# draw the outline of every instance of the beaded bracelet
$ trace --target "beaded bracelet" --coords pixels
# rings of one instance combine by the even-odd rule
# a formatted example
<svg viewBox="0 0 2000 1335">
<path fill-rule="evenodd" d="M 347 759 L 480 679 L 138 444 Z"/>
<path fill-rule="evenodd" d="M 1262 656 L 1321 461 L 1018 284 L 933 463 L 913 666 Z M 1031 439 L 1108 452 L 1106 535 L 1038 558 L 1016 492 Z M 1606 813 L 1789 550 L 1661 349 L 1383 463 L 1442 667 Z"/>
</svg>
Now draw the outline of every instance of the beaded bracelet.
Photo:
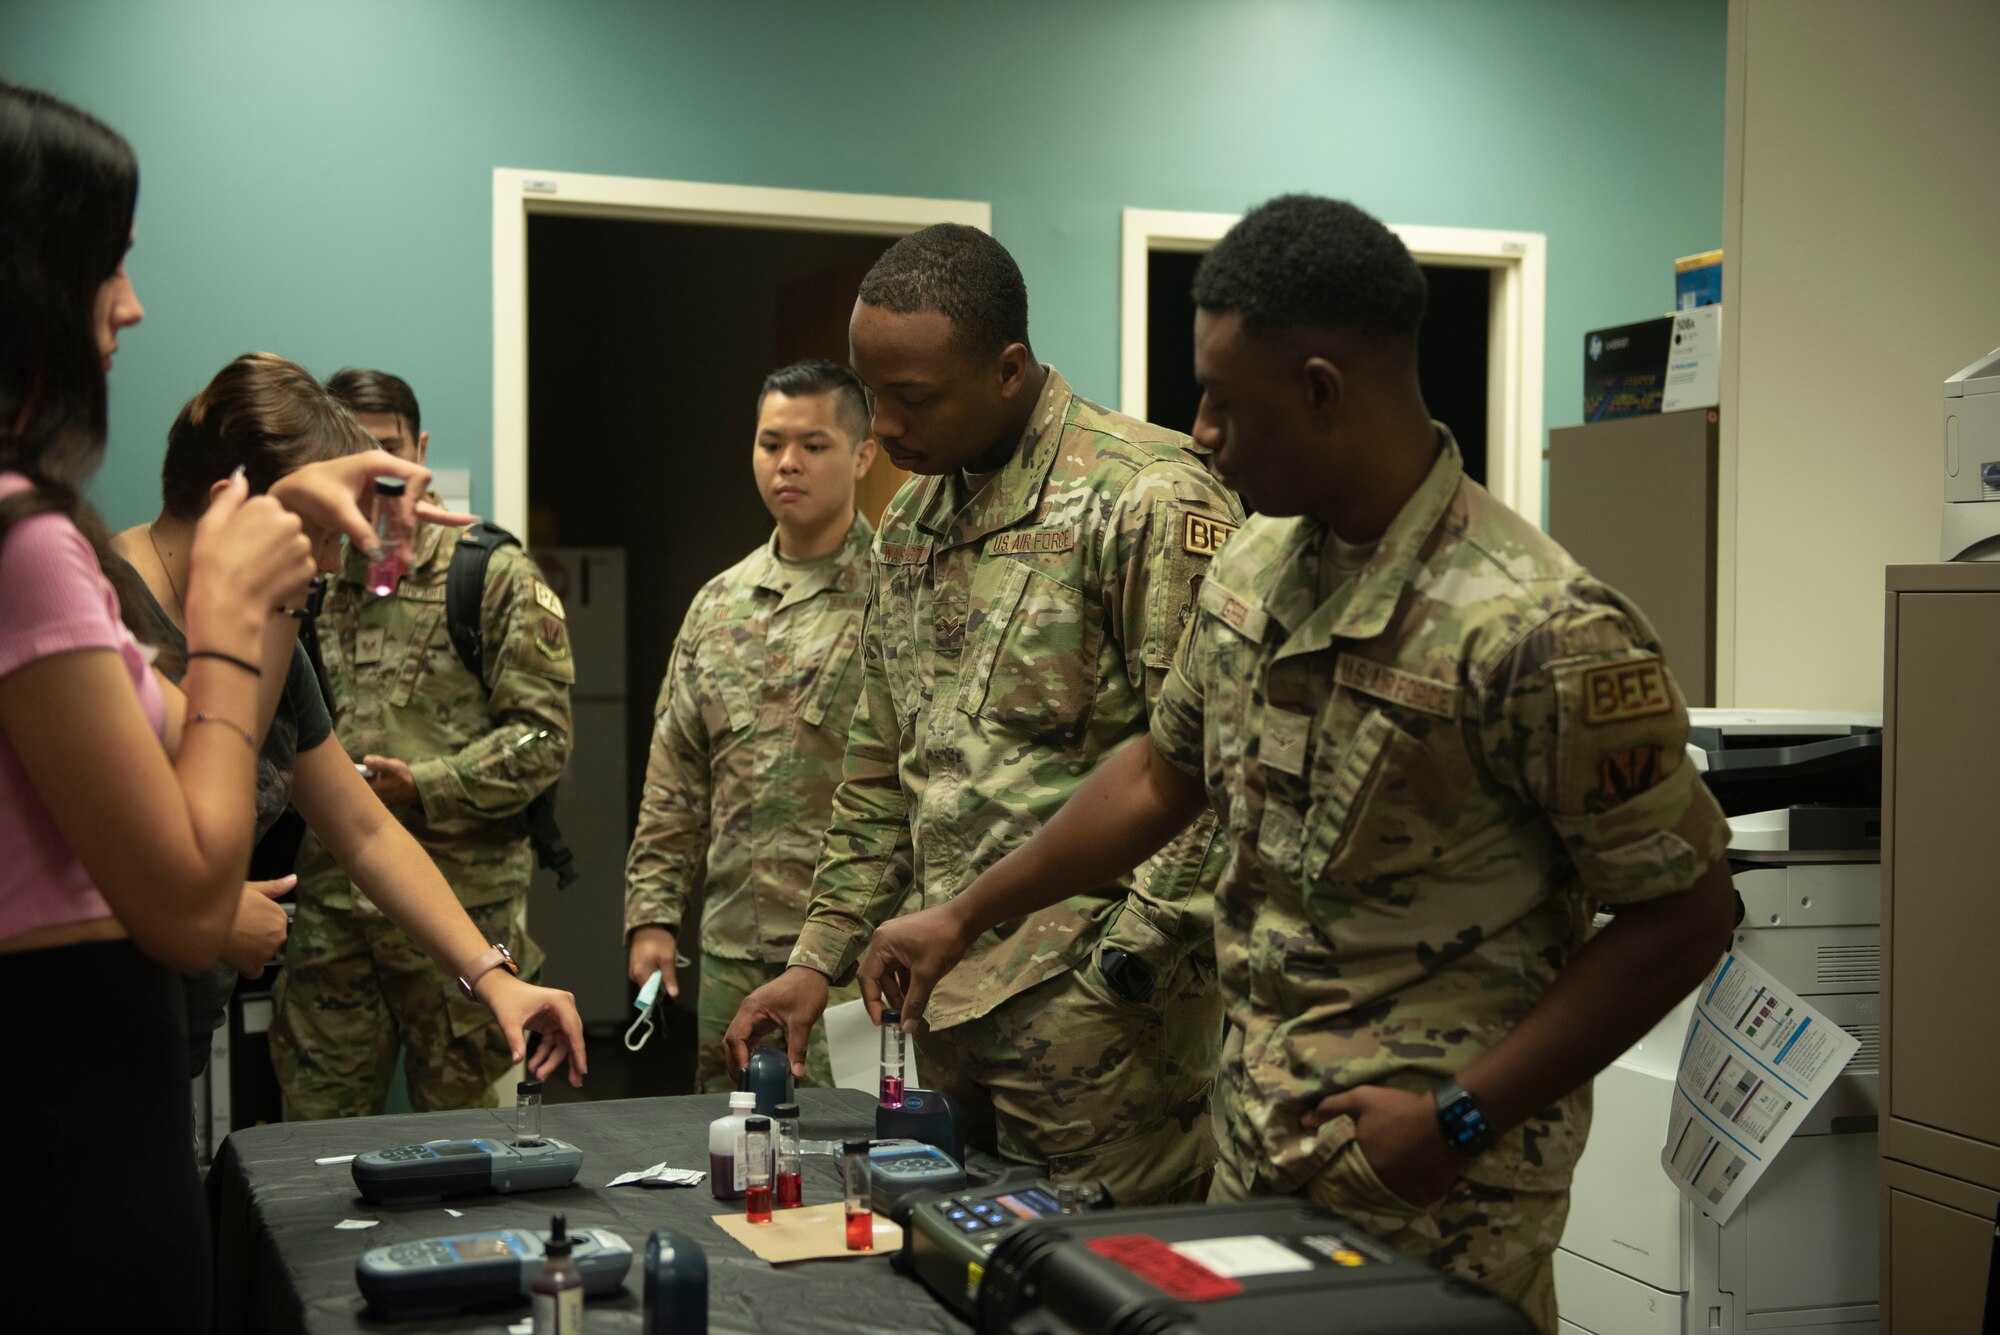
<svg viewBox="0 0 2000 1335">
<path fill-rule="evenodd" d="M 197 710 L 191 716 L 190 723 L 212 723 L 227 727 L 241 737 L 245 744 L 255 752 L 259 747 L 253 734 L 230 721 Z"/>
</svg>

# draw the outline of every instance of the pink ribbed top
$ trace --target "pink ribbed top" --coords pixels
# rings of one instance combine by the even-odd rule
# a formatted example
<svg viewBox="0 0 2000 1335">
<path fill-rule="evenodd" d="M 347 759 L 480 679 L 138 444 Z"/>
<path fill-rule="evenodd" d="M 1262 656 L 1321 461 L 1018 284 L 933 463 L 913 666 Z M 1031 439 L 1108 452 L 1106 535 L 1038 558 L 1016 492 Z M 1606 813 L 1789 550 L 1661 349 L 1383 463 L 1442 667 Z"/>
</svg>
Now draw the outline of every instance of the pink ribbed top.
<svg viewBox="0 0 2000 1335">
<path fill-rule="evenodd" d="M 41 513 L 13 526 L 0 549 L 0 679 L 40 658 L 82 650 L 107 649 L 120 653 L 145 715 L 157 734 L 164 736 L 165 708 L 159 687 L 149 668 L 151 654 L 135 641 L 121 621 L 116 594 L 100 568 L 89 543 L 66 515 Z M 111 916 L 111 911 L 55 824 L 4 732 L 0 732 L 0 941 L 32 929 Z M 28 488 L 30 483 L 18 473 L 0 473 L 0 498 Z"/>
</svg>

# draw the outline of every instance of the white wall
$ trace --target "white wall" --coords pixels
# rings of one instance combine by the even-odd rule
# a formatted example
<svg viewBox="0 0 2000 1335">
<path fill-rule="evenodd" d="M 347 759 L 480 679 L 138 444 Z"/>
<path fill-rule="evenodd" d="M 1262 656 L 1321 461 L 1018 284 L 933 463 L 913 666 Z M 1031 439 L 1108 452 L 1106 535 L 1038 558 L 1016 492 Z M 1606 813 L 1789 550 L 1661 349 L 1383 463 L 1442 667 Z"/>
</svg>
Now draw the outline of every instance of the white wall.
<svg viewBox="0 0 2000 1335">
<path fill-rule="evenodd" d="M 2000 74 L 2000 4 L 1993 0 L 1731 0 L 1725 159 L 1725 347 L 1719 621 L 1720 700 L 1743 706 L 1880 708 L 1884 565 L 1936 561 L 1942 477 L 1939 390 L 1945 377 L 2000 344 L 2000 136 L 1993 91 Z"/>
</svg>

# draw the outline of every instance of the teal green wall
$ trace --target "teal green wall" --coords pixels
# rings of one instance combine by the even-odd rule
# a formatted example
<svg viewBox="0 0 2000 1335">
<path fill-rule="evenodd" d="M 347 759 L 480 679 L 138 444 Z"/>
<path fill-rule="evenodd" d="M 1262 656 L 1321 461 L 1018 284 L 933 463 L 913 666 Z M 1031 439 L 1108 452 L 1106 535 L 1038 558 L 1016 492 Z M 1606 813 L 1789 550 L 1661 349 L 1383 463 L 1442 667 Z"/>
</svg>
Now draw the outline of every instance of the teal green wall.
<svg viewBox="0 0 2000 1335">
<path fill-rule="evenodd" d="M 1726 0 L 1011 0 L 1000 3 L 599 0 L 13 0 L 0 7 L 0 74 L 81 102 L 133 139 L 144 171 L 132 270 L 149 316 L 126 336 L 112 380 L 112 446 L 96 495 L 118 525 L 151 515 L 163 433 L 181 402 L 236 352 L 269 348 L 325 373 L 348 361 L 394 368 L 415 383 L 433 434 L 433 463 L 473 468 L 476 503 L 489 501 L 487 444 L 491 423 L 490 170 L 506 166 L 834 190 L 984 199 L 1029 280 L 1036 347 L 1094 398 L 1117 400 L 1119 210 L 1128 206 L 1229 212 L 1293 188 L 1342 195 L 1394 222 L 1535 230 L 1549 235 L 1547 422 L 1578 418 L 1580 334 L 1669 307 L 1673 257 L 1720 244 Z"/>
</svg>

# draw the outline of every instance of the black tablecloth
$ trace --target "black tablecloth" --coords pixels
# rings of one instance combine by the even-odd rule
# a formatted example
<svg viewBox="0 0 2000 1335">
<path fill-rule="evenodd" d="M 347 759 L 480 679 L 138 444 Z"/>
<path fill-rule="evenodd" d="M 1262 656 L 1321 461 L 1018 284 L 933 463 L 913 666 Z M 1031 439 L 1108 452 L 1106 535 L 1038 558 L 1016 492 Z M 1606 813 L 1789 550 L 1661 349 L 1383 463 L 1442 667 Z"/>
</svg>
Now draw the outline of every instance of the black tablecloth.
<svg viewBox="0 0 2000 1335">
<path fill-rule="evenodd" d="M 553 1212 L 565 1212 L 571 1228 L 606 1227 L 622 1235 L 636 1254 L 621 1295 L 588 1303 L 588 1329 L 606 1334 L 641 1330 L 644 1243 L 651 1230 L 671 1226 L 700 1242 L 710 1266 L 710 1329 L 717 1332 L 783 1332 L 794 1335 L 872 1330 L 961 1334 L 968 1328 L 913 1279 L 892 1272 L 887 1256 L 769 1266 L 710 1222 L 711 1215 L 741 1211 L 741 1204 L 715 1201 L 706 1182 L 694 1189 L 604 1188 L 613 1177 L 665 1160 L 672 1167 L 707 1169 L 707 1124 L 727 1110 L 723 1095 L 552 1104 L 544 1108 L 544 1131 L 584 1150 L 584 1168 L 572 1187 L 510 1195 L 478 1195 L 419 1205 L 369 1205 L 358 1197 L 348 1165 L 317 1166 L 314 1159 L 433 1139 L 512 1134 L 512 1110 L 452 1112 L 274 1125 L 237 1132 L 226 1140 L 207 1184 L 217 1253 L 217 1328 L 228 1335 L 293 1335 L 298 1332 L 501 1330 L 527 1315 L 526 1304 L 444 1319 L 389 1322 L 367 1311 L 353 1278 L 356 1259 L 366 1250 L 425 1237 L 510 1227 L 546 1229 Z M 859 1138 L 872 1134 L 874 1099 L 855 1090 L 799 1090 L 804 1140 Z M 804 1161 L 805 1205 L 841 1199 L 837 1160 L 810 1154 Z M 379 1225 L 359 1231 L 335 1230 L 343 1219 L 378 1219 Z"/>
</svg>

